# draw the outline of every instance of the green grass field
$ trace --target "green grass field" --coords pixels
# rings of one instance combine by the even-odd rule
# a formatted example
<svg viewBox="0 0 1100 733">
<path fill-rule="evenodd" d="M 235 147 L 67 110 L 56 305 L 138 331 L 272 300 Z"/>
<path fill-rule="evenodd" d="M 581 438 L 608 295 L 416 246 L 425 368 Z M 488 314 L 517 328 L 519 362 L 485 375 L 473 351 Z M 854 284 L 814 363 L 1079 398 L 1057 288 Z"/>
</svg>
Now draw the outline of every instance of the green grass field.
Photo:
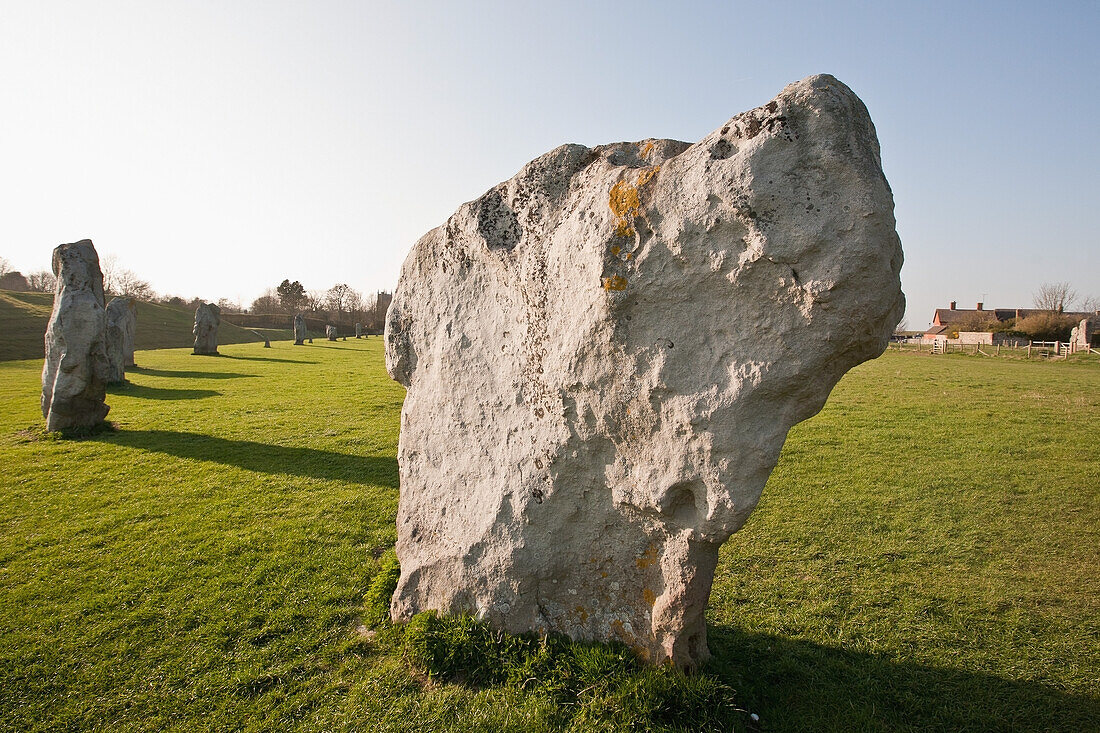
<svg viewBox="0 0 1100 733">
<path fill-rule="evenodd" d="M 384 372 L 380 338 L 295 347 L 285 342 L 225 346 L 223 357 L 197 357 L 182 349 L 138 352 L 139 369 L 107 396 L 118 431 L 79 441 L 45 437 L 38 405 L 40 360 L 0 362 L 0 731 L 193 731 L 675 730 L 667 716 L 597 723 L 580 712 L 606 703 L 582 690 L 574 707 L 539 684 L 457 684 L 427 677 L 394 646 L 362 632 L 366 593 L 393 543 L 398 478 L 395 454 L 402 391 Z M 773 731 L 1100 731 L 1100 359 L 1054 363 L 889 353 L 845 376 L 821 414 L 793 430 L 756 513 L 722 550 L 708 621 L 713 660 L 704 674 L 732 689 L 734 708 L 721 713 L 725 728 Z"/>
<path fill-rule="evenodd" d="M 5 334 L 0 344 L 0 361 L 23 359 L 42 359 L 44 352 L 44 337 L 53 305 L 53 293 L 0 291 L 0 333 Z M 135 342 L 136 349 L 161 349 L 193 345 L 194 310 L 155 303 L 138 302 Z M 219 344 L 249 343 L 263 340 L 253 332 L 223 321 L 219 328 Z M 291 338 L 289 330 L 255 329 L 268 338 Z"/>
</svg>

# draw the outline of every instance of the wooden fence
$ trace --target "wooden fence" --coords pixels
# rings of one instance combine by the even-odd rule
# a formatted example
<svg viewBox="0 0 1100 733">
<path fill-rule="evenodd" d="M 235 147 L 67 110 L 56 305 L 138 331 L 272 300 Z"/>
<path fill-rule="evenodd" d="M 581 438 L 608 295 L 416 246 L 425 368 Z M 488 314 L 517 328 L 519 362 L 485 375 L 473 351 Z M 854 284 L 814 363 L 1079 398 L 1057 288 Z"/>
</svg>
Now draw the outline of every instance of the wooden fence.
<svg viewBox="0 0 1100 733">
<path fill-rule="evenodd" d="M 888 348 L 902 352 L 924 352 L 932 354 L 961 353 L 989 356 L 1014 356 L 1024 358 L 1042 358 L 1046 359 L 1065 358 L 1072 354 L 1087 354 L 1100 356 L 1100 351 L 1090 347 L 1077 347 L 1075 350 L 1069 342 L 1043 341 L 1021 341 L 996 345 L 982 344 L 964 344 L 941 339 L 928 342 L 913 339 L 890 343 Z"/>
</svg>

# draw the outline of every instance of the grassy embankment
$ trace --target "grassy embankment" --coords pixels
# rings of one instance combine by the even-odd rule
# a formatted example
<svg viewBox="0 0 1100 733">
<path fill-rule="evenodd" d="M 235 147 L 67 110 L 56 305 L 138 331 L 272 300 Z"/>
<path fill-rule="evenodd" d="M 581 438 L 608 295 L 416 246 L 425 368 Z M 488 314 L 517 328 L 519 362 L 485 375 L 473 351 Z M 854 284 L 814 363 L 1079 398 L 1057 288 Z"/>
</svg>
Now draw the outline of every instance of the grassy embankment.
<svg viewBox="0 0 1100 733">
<path fill-rule="evenodd" d="M 0 361 L 23 359 L 42 359 L 44 351 L 44 336 L 53 305 L 53 293 L 0 291 L 0 357 Z M 141 350 L 180 347 L 193 345 L 194 310 L 155 303 L 138 302 L 135 347 Z M 249 343 L 263 341 L 254 332 L 223 321 L 218 332 L 219 344 Z M 257 332 L 273 339 L 291 337 L 288 330 L 256 329 Z"/>
<path fill-rule="evenodd" d="M 644 709 L 645 697 L 598 688 L 555 695 L 546 679 L 464 685 L 426 678 L 383 633 L 373 639 L 359 632 L 368 588 L 394 540 L 397 476 L 395 449 L 402 390 L 384 375 L 380 339 L 296 346 L 228 345 L 223 358 L 195 357 L 182 350 L 139 352 L 140 371 L 108 396 L 119 431 L 80 441 L 42 439 L 38 406 L 38 361 L 0 362 L 0 502 L 0 730 L 558 730 L 662 729 L 676 714 Z M 794 429 L 755 515 L 722 550 L 709 619 L 713 661 L 705 674 L 731 688 L 740 711 L 725 710 L 725 723 L 740 730 L 1098 730 L 1100 717 L 1100 365 L 894 354 L 855 369 L 843 380 L 820 415 Z M 613 704 L 623 708 L 610 722 L 591 720 Z"/>
</svg>

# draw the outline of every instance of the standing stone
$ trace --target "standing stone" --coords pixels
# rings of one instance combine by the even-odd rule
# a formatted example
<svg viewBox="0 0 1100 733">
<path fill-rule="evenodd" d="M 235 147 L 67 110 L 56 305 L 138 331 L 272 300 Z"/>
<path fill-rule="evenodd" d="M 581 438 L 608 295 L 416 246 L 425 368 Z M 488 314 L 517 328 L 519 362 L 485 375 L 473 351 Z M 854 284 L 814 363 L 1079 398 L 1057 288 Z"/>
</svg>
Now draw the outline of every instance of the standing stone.
<svg viewBox="0 0 1100 733">
<path fill-rule="evenodd" d="M 815 414 L 845 371 L 882 353 L 905 305 L 899 281 L 902 253 L 874 126 L 857 95 L 831 76 L 815 76 L 789 86 L 765 106 L 738 115 L 696 144 L 654 139 L 592 148 L 566 144 L 529 163 L 516 176 L 468 203 L 412 247 L 386 319 L 386 363 L 391 376 L 407 387 L 398 452 L 401 491 L 397 522 L 400 579 L 390 607 L 396 621 L 428 609 L 472 613 L 508 631 L 556 631 L 577 639 L 624 641 L 647 660 L 693 667 L 708 657 L 704 617 L 720 545 L 747 521 L 792 425 Z"/>
<path fill-rule="evenodd" d="M 355 325 L 355 338 L 358 339 L 362 337 L 362 324 L 357 322 Z"/>
<path fill-rule="evenodd" d="M 105 403 L 105 388 L 109 367 L 105 340 L 106 314 L 102 275 L 97 252 L 89 239 L 62 245 L 55 248 L 52 255 L 52 270 L 57 279 L 53 309 L 45 336 L 45 362 L 42 374 L 41 406 L 48 432 L 78 427 L 92 427 L 102 422 L 110 409 Z"/>
<path fill-rule="evenodd" d="M 105 338 L 108 361 L 108 383 L 120 383 L 125 381 L 125 368 L 134 366 L 133 348 L 136 319 L 136 302 L 134 298 L 124 296 L 114 298 L 106 307 L 106 331 Z"/>
<path fill-rule="evenodd" d="M 305 318 L 303 314 L 297 313 L 293 319 L 294 345 L 303 345 L 305 340 L 308 336 Z"/>
<path fill-rule="evenodd" d="M 1090 327 L 1091 323 L 1088 318 L 1084 318 L 1072 329 L 1070 341 L 1071 343 L 1071 352 L 1086 351 L 1090 348 L 1092 335 Z"/>
<path fill-rule="evenodd" d="M 136 325 L 137 305 L 137 299 L 132 297 L 122 296 L 126 304 L 126 316 L 122 319 L 123 329 L 123 359 L 125 368 L 131 368 L 136 367 L 135 358 Z"/>
<path fill-rule="evenodd" d="M 337 341 L 337 328 L 332 325 L 326 325 L 326 335 L 329 341 Z"/>
<path fill-rule="evenodd" d="M 220 309 L 216 304 L 204 303 L 198 306 L 195 315 L 194 334 L 195 338 L 193 354 L 204 355 L 218 355 L 217 344 L 217 330 L 220 324 Z"/>
</svg>

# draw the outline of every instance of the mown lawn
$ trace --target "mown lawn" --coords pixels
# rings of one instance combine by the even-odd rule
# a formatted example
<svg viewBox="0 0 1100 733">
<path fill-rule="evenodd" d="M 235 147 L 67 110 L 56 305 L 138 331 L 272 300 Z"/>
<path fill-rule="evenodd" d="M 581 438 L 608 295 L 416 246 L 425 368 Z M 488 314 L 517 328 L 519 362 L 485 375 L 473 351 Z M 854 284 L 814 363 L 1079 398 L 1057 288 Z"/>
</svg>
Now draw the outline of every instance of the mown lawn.
<svg viewBox="0 0 1100 733">
<path fill-rule="evenodd" d="M 223 730 L 384 731 L 615 729 L 586 723 L 534 685 L 463 686 L 426 678 L 394 649 L 360 632 L 367 587 L 393 541 L 397 488 L 396 444 L 402 389 L 384 375 L 380 338 L 292 346 L 288 343 L 223 345 L 221 358 L 192 356 L 183 349 L 138 352 L 139 371 L 107 398 L 119 431 L 80 441 L 46 439 L 38 407 L 40 361 L 0 362 L 0 730 Z M 722 551 L 709 620 L 713 661 L 705 672 L 735 690 L 727 725 L 738 730 L 1100 730 L 1100 362 L 1050 363 L 891 353 L 848 374 L 819 416 L 795 428 L 756 513 Z M 661 727 L 634 719 L 634 730 Z"/>
</svg>

